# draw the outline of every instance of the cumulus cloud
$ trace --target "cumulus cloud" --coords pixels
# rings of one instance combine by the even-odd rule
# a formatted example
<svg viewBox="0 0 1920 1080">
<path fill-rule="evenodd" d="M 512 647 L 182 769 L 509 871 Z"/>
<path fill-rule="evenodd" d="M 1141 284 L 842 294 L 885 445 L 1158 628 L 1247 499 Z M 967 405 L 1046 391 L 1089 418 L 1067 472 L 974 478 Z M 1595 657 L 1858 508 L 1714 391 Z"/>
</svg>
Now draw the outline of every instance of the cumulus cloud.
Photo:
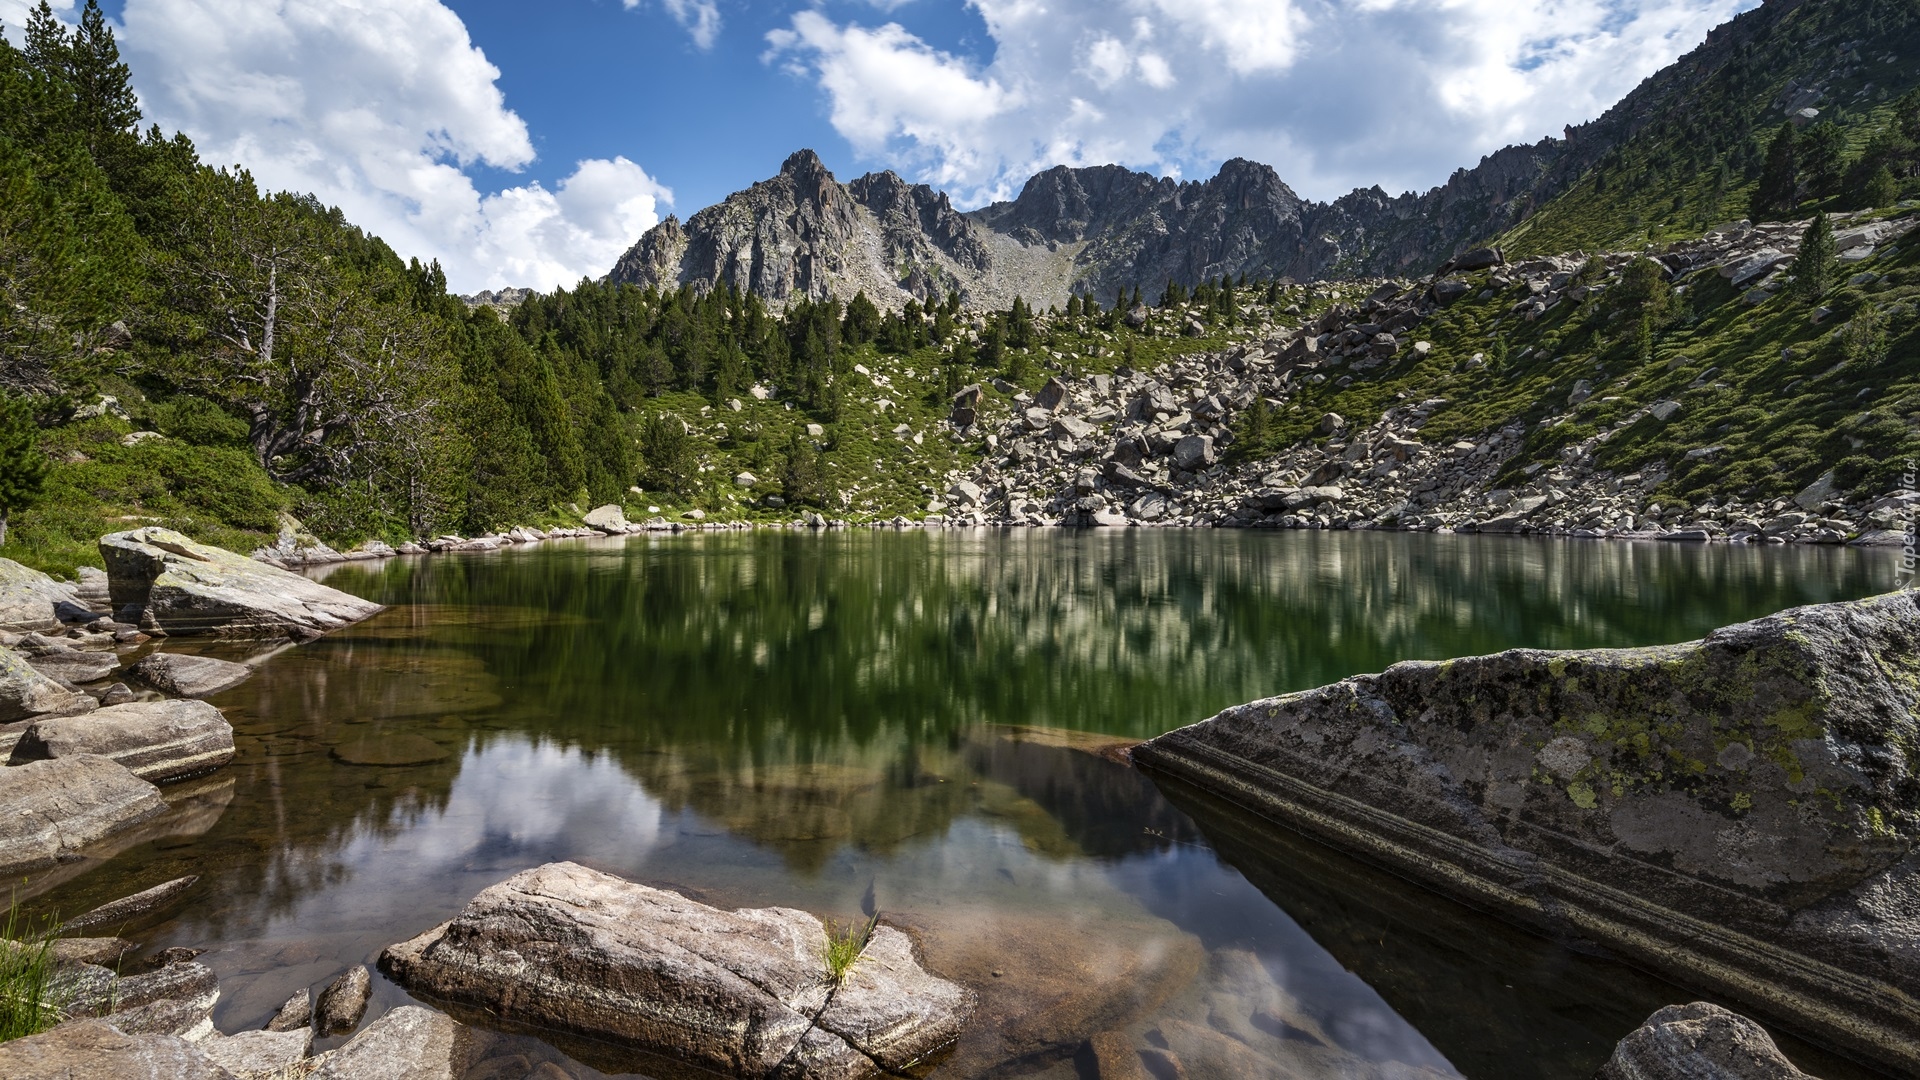
<svg viewBox="0 0 1920 1080">
<path fill-rule="evenodd" d="M 510 284 L 548 288 L 603 274 L 628 244 L 658 219 L 657 207 L 672 195 L 626 158 L 584 161 L 551 191 L 537 181 L 483 196 L 465 170 L 478 165 L 519 172 L 536 156 L 525 122 L 508 107 L 496 83 L 500 73 L 471 41 L 459 16 L 435 0 L 127 0 L 120 39 L 147 114 L 165 127 L 187 131 L 209 164 L 242 164 L 265 188 L 310 192 L 407 255 L 441 259 L 453 286 L 464 291 Z"/>
<path fill-rule="evenodd" d="M 1237 155 L 1268 161 L 1301 192 L 1321 199 L 1377 183 L 1391 191 L 1424 189 L 1505 144 L 1539 139 L 1596 116 L 1646 76 L 1698 44 L 1709 29 L 1759 0 L 1422 0 L 993 0 L 969 0 L 992 41 L 983 59 L 940 52 L 894 21 L 873 28 L 808 9 L 768 36 L 770 57 L 820 87 L 834 125 L 864 156 L 951 188 L 968 203 L 1005 197 L 1039 167 L 1117 162 L 1174 176 Z"/>
<path fill-rule="evenodd" d="M 26 24 L 28 16 L 38 5 L 38 0 L 0 0 L 0 26 L 4 26 L 7 39 L 17 47 L 23 43 L 22 31 Z M 77 21 L 76 0 L 50 0 L 49 5 L 57 17 L 70 24 Z"/>
<path fill-rule="evenodd" d="M 716 0 L 661 0 L 661 5 L 668 14 L 687 31 L 694 42 L 700 49 L 710 49 L 717 39 L 722 23 Z M 631 10 L 641 6 L 641 0 L 621 0 L 625 9 Z"/>
</svg>

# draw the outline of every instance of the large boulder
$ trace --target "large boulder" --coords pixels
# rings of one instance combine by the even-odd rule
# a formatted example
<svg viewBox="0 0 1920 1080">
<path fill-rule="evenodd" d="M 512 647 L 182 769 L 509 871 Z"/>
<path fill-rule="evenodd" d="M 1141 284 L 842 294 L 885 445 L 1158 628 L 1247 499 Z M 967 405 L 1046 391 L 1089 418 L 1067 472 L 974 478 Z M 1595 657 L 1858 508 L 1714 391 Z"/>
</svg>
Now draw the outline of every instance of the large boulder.
<svg viewBox="0 0 1920 1080">
<path fill-rule="evenodd" d="M 466 1027 L 441 1013 L 417 1006 L 404 1006 L 388 1012 L 342 1046 L 316 1059 L 314 1071 L 308 1074 L 310 1080 L 455 1080 L 466 1075 L 471 1041 Z"/>
<path fill-rule="evenodd" d="M 780 908 L 723 911 L 570 863 L 555 863 L 529 870 L 480 893 L 456 919 L 385 951 L 381 965 L 413 993 L 482 1010 L 507 1020 L 579 1034 L 731 1075 L 803 1077 L 864 1078 L 909 1073 L 950 1048 L 976 1005 L 972 992 L 922 971 L 905 933 L 880 926 L 848 978 L 836 989 L 826 978 L 823 923 L 808 913 Z"/>
<path fill-rule="evenodd" d="M 65 1023 L 40 1034 L 0 1044 L 0 1075 L 13 1080 L 235 1080 L 234 1074 L 214 1063 L 194 1044 L 174 1036 L 126 1034 L 107 1023 L 92 1020 Z"/>
<path fill-rule="evenodd" d="M 128 674 L 165 693 L 178 697 L 205 698 L 237 686 L 251 676 L 253 669 L 243 664 L 211 657 L 155 651 L 126 669 Z"/>
<path fill-rule="evenodd" d="M 87 846 L 167 809 L 156 788 L 106 757 L 84 755 L 0 768 L 0 877 L 26 873 L 49 867 Z"/>
<path fill-rule="evenodd" d="M 1920 593 L 1904 592 L 1861 601 L 1802 608 L 1716 631 L 1702 641 L 1654 648 L 1560 652 L 1521 650 L 1455 661 L 1405 663 L 1329 686 L 1240 706 L 1142 745 L 1133 759 L 1158 775 L 1184 781 L 1438 890 L 1552 934 L 1600 944 L 1635 962 L 1791 1022 L 1854 1054 L 1906 1073 L 1920 1068 L 1920 950 L 1914 947 L 1920 893 L 1920 641 Z"/>
<path fill-rule="evenodd" d="M 6 648 L 0 646 L 0 725 L 37 717 L 70 715 L 91 711 L 99 704 L 89 695 L 75 692 L 36 669 L 25 658 Z"/>
<path fill-rule="evenodd" d="M 74 585 L 57 582 L 45 574 L 8 559 L 0 558 L 0 631 L 20 633 L 54 629 L 62 625 L 54 610 L 57 604 L 76 600 L 76 589 Z"/>
<path fill-rule="evenodd" d="M 1812 1080 L 1783 1056 L 1767 1032 L 1757 1023 L 1709 1002 L 1663 1007 L 1620 1042 L 1607 1063 L 1599 1070 L 1596 1080 Z"/>
<path fill-rule="evenodd" d="M 607 504 L 593 509 L 584 516 L 583 521 L 586 526 L 599 532 L 610 535 L 621 535 L 629 531 L 630 525 L 621 507 L 615 504 Z"/>
<path fill-rule="evenodd" d="M 12 750 L 11 764 L 95 754 L 115 761 L 143 780 L 160 783 L 210 771 L 230 762 L 235 752 L 232 728 L 218 709 L 197 699 L 126 703 L 79 716 L 38 720 L 26 730 Z"/>
<path fill-rule="evenodd" d="M 197 543 L 175 531 L 153 527 L 103 536 L 99 545 L 108 570 L 111 600 L 122 622 L 156 625 L 170 635 L 210 634 L 229 638 L 305 640 L 361 620 L 381 611 L 383 607 L 301 576 L 216 547 Z"/>
</svg>

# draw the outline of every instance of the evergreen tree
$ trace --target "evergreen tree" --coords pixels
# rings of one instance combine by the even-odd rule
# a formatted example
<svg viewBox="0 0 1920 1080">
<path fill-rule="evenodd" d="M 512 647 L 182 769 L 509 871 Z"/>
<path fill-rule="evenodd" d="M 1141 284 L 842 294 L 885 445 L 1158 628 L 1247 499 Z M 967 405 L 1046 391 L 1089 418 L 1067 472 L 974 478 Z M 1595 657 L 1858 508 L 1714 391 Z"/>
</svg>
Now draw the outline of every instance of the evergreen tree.
<svg viewBox="0 0 1920 1080">
<path fill-rule="evenodd" d="M 695 450 L 684 425 L 677 417 L 663 413 L 650 416 L 641 426 L 639 434 L 639 449 L 642 461 L 640 479 L 644 488 L 680 496 L 691 495 L 697 486 L 698 466 Z"/>
<path fill-rule="evenodd" d="M 1836 248 L 1831 224 L 1825 213 L 1817 214 L 1803 234 L 1799 251 L 1794 263 L 1794 291 L 1804 299 L 1815 300 L 1825 294 L 1832 285 Z"/>
<path fill-rule="evenodd" d="M 1862 208 L 1877 208 L 1889 206 L 1898 201 L 1900 192 L 1899 186 L 1889 167 L 1884 164 L 1874 171 L 1862 187 L 1859 201 Z"/>
<path fill-rule="evenodd" d="M 791 436 L 786 451 L 781 473 L 782 494 L 789 504 L 819 507 L 825 506 L 825 474 L 819 453 L 810 439 L 796 430 Z"/>
<path fill-rule="evenodd" d="M 1795 149 L 1799 174 L 1806 187 L 1814 196 L 1823 198 L 1840 192 L 1845 173 L 1846 135 L 1838 125 L 1829 120 L 1812 125 L 1798 140 Z"/>
<path fill-rule="evenodd" d="M 1796 130 L 1790 121 L 1780 127 L 1768 149 L 1759 182 L 1752 196 L 1749 215 L 1756 221 L 1789 211 L 1798 203 L 1800 181 Z"/>
<path fill-rule="evenodd" d="M 31 505 L 42 491 L 50 463 L 38 445 L 39 429 L 28 401 L 0 392 L 0 547 L 5 545 L 10 515 Z"/>
</svg>

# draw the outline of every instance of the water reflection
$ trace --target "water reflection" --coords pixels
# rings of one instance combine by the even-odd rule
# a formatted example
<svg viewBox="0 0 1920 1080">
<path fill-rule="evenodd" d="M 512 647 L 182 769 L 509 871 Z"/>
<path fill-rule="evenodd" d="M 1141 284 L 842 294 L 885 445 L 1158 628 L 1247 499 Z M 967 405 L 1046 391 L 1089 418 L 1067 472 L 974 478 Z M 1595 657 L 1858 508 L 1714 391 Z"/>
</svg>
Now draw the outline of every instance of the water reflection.
<svg viewBox="0 0 1920 1080">
<path fill-rule="evenodd" d="M 217 700 L 237 726 L 239 756 L 211 794 L 176 789 L 168 827 L 130 837 L 99 860 L 35 883 L 38 909 L 70 912 L 186 872 L 204 877 L 186 907 L 129 930 L 152 948 L 204 944 L 227 992 L 216 1018 L 225 1031 L 260 1024 L 284 998 L 452 915 L 477 891 L 527 866 L 562 857 L 729 905 L 776 903 L 850 916 L 869 887 L 892 918 L 919 931 L 930 963 L 982 991 L 984 1012 L 945 1074 L 1074 1076 L 1096 1034 L 1142 1057 L 1177 1056 L 1188 1075 L 1545 1076 L 1592 1070 L 1612 1041 L 1676 991 L 1474 919 L 1320 851 L 1254 835 L 1211 812 L 1194 817 L 1117 759 L 1116 748 L 1243 701 L 1420 656 L 1680 640 L 1781 607 L 1872 592 L 1891 561 L 1837 549 L 1757 550 L 1362 534 L 1131 532 L 723 535 L 557 544 L 531 550 L 337 567 L 329 583 L 395 606 L 373 622 L 267 659 L 254 679 Z M 375 1008 L 407 1000 L 383 981 Z"/>
</svg>

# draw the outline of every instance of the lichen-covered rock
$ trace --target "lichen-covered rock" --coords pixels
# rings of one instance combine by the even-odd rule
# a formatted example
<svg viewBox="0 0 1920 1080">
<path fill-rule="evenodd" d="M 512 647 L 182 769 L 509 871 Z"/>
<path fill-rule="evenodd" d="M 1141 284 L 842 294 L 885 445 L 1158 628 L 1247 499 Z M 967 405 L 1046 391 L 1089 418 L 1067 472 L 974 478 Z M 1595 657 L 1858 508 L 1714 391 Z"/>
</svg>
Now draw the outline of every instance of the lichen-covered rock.
<svg viewBox="0 0 1920 1080">
<path fill-rule="evenodd" d="M 557 863 L 529 870 L 480 893 L 458 918 L 383 953 L 382 967 L 412 992 L 489 1011 L 508 1020 L 581 1034 L 729 1075 L 855 1078 L 908 1073 L 951 1047 L 975 1007 L 971 992 L 922 971 L 905 934 L 880 926 L 848 979 L 836 990 L 824 977 L 825 926 L 812 914 L 779 908 L 722 911 L 573 864 Z"/>
<path fill-rule="evenodd" d="M 356 965 L 340 975 L 322 992 L 315 1009 L 316 1025 L 323 1034 L 338 1035 L 350 1033 L 360 1022 L 366 1011 L 371 995 L 371 972 L 365 965 Z"/>
<path fill-rule="evenodd" d="M 1406 663 L 1322 688 L 1245 705 L 1153 740 L 1134 752 L 1144 767 L 1201 787 L 1444 892 L 1556 934 L 1596 941 L 1634 960 L 1797 1023 L 1857 1053 L 1909 1071 L 1920 1065 L 1920 891 L 1920 630 L 1920 593 L 1906 592 L 1855 602 L 1801 608 L 1714 632 L 1702 641 L 1656 648 L 1567 652 L 1524 650 L 1440 663 Z"/>
<path fill-rule="evenodd" d="M 61 623 L 55 612 L 56 604 L 75 601 L 76 589 L 74 585 L 57 582 L 47 575 L 5 558 L 0 558 L 0 631 L 27 632 L 56 629 Z"/>
<path fill-rule="evenodd" d="M 99 704 L 89 695 L 75 692 L 32 667 L 27 660 L 9 649 L 0 646 L 0 725 L 41 716 L 70 715 L 90 711 Z"/>
<path fill-rule="evenodd" d="M 1619 1043 L 1611 1057 L 1597 1075 L 1597 1080 L 1812 1080 L 1784 1057 L 1765 1030 L 1752 1021 L 1709 1002 L 1663 1007 Z"/>
<path fill-rule="evenodd" d="M 232 552 L 195 542 L 176 531 L 153 527 L 105 536 L 98 543 L 108 570 L 111 601 L 123 622 L 155 623 L 169 635 L 212 634 L 226 638 L 305 640 L 361 620 L 382 610 L 382 606 Z"/>
<path fill-rule="evenodd" d="M 386 1013 L 342 1046 L 319 1057 L 310 1080 L 452 1080 L 465 1075 L 470 1039 L 465 1027 L 444 1014 L 417 1006 L 404 1006 Z"/>
<path fill-rule="evenodd" d="M 216 1034 L 199 1042 L 200 1049 L 210 1060 L 240 1077 L 273 1080 L 300 1075 L 295 1069 L 309 1054 L 312 1042 L 311 1031 L 251 1031 L 229 1036 Z"/>
<path fill-rule="evenodd" d="M 12 750 L 12 764 L 83 755 L 102 755 L 126 767 L 141 779 L 159 783 L 208 772 L 230 762 L 235 752 L 232 729 L 218 709 L 196 699 L 132 703 L 101 709 L 85 715 L 38 720 L 26 730 Z"/>
<path fill-rule="evenodd" d="M 90 754 L 0 768 L 0 877 L 47 868 L 87 846 L 167 809 L 156 788 L 108 758 Z"/>
<path fill-rule="evenodd" d="M 69 1022 L 40 1034 L 0 1044 L 0 1075 L 12 1080 L 236 1080 L 233 1074 L 213 1062 L 191 1042 L 168 1035 L 129 1035 L 102 1021 Z"/>
</svg>

